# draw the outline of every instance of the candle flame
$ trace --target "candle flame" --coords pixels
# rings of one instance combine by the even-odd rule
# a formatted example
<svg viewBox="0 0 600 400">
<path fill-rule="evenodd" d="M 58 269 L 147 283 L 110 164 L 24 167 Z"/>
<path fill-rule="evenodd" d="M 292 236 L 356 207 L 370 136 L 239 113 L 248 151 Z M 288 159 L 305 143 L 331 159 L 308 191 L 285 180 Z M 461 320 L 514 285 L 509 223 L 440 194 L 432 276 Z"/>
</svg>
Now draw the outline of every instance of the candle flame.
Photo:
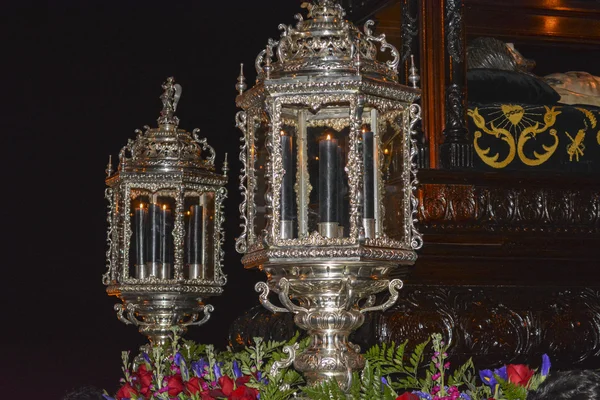
<svg viewBox="0 0 600 400">
<path fill-rule="evenodd" d="M 329 134 L 327 134 L 326 140 L 331 140 L 331 135 Z"/>
<path fill-rule="evenodd" d="M 384 148 L 384 154 L 388 154 L 389 152 L 390 151 L 386 148 L 385 150 Z"/>
<path fill-rule="evenodd" d="M 140 203 L 140 209 L 143 210 L 144 208 L 144 203 Z"/>
<path fill-rule="evenodd" d="M 280 133 L 281 136 L 284 136 L 285 135 L 285 131 L 283 130 L 281 130 Z"/>
<path fill-rule="evenodd" d="M 168 209 L 167 208 L 166 204 L 165 206 L 164 204 L 162 208 L 164 209 L 162 210 L 164 210 Z"/>
</svg>

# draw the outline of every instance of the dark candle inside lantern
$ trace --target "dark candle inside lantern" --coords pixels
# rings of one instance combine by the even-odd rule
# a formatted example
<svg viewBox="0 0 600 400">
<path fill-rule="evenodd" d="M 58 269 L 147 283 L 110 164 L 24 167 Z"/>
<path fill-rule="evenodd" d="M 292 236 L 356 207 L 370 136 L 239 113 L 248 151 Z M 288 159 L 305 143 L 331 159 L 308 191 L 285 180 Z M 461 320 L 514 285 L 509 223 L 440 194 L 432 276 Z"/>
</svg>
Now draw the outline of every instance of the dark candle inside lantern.
<svg viewBox="0 0 600 400">
<path fill-rule="evenodd" d="M 281 219 L 285 221 L 289 221 L 293 220 L 293 204 L 294 200 L 293 191 L 293 144 L 292 137 L 287 135 L 282 130 L 281 135 L 282 157 L 282 162 L 285 172 L 282 180 L 281 193 Z"/>
<path fill-rule="evenodd" d="M 192 205 L 190 208 L 190 213 L 188 221 L 186 243 L 188 264 L 202 264 L 202 249 L 203 213 L 203 208 L 198 205 Z"/>
<path fill-rule="evenodd" d="M 345 216 L 343 203 L 344 195 L 344 184 L 343 180 L 344 176 L 344 159 L 343 152 L 341 146 L 337 146 L 336 160 L 337 160 L 337 193 L 338 222 L 340 226 L 344 226 L 344 216 Z"/>
<path fill-rule="evenodd" d="M 367 132 L 363 132 L 363 182 L 364 186 L 363 197 L 363 218 L 368 219 L 374 218 L 374 189 L 375 191 L 374 182 L 374 159 L 373 155 L 374 151 L 374 133 L 369 131 Z"/>
<path fill-rule="evenodd" d="M 135 257 L 137 269 L 137 278 L 143 279 L 145 276 L 144 270 L 145 264 L 145 229 L 147 222 L 147 211 L 144 207 L 143 203 L 140 203 L 140 206 L 135 208 L 134 213 L 134 228 L 135 250 Z"/>
<path fill-rule="evenodd" d="M 337 188 L 337 140 L 332 138 L 331 134 L 327 134 L 326 138 L 319 142 L 319 214 L 321 223 L 327 223 L 338 222 L 338 198 L 339 194 Z"/>
<path fill-rule="evenodd" d="M 160 232 L 161 236 L 160 257 L 160 261 L 164 264 L 171 264 L 173 259 L 173 253 L 172 249 L 173 237 L 172 235 L 173 223 L 171 211 L 168 209 L 166 205 L 163 205 L 161 211 L 161 228 Z"/>
<path fill-rule="evenodd" d="M 160 260 L 160 253 L 161 237 L 160 233 L 161 227 L 161 216 L 160 207 L 156 204 L 150 204 L 148 210 L 148 234 L 146 242 L 147 244 L 147 255 L 146 260 L 150 265 L 150 269 L 149 274 L 159 278 L 158 271 Z"/>
</svg>

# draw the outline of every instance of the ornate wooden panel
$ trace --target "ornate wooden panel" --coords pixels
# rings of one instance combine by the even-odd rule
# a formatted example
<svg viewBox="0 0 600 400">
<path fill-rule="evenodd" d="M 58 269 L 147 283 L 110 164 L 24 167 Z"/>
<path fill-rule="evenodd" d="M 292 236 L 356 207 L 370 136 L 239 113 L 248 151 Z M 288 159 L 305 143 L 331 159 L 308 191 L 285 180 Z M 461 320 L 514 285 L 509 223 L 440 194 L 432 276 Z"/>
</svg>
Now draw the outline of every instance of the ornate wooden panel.
<svg viewBox="0 0 600 400">
<path fill-rule="evenodd" d="M 554 369 L 600 368 L 600 286 L 592 288 L 572 287 L 548 287 L 486 286 L 472 287 L 450 286 L 424 286 L 407 283 L 403 289 L 401 297 L 393 308 L 384 313 L 376 313 L 368 317 L 365 323 L 351 339 L 365 349 L 377 343 L 409 340 L 408 351 L 427 339 L 432 332 L 441 332 L 450 346 L 450 359 L 456 365 L 472 357 L 478 369 L 498 367 L 505 363 L 536 363 L 544 352 L 550 355 Z M 283 340 L 293 336 L 295 329 L 291 314 L 273 314 L 258 305 L 236 320 L 231 330 L 232 345 L 247 342 L 257 335 L 276 340 Z"/>
<path fill-rule="evenodd" d="M 419 172 L 419 226 L 424 235 L 425 244 L 410 275 L 406 276 L 401 298 L 394 307 L 386 312 L 367 316 L 367 322 L 355 334 L 353 340 L 364 348 L 380 342 L 409 340 L 412 346 L 421 342 L 434 332 L 442 332 L 452 347 L 452 358 L 455 363 L 472 356 L 479 368 L 497 367 L 501 363 L 533 362 L 544 353 L 549 353 L 556 369 L 600 368 L 600 180 L 593 176 L 581 177 L 553 174 L 486 173 L 428 170 Z M 231 342 L 244 341 L 258 335 L 281 340 L 294 334 L 295 328 L 290 314 L 272 314 L 258 305 L 238 319 L 231 328 Z"/>
</svg>

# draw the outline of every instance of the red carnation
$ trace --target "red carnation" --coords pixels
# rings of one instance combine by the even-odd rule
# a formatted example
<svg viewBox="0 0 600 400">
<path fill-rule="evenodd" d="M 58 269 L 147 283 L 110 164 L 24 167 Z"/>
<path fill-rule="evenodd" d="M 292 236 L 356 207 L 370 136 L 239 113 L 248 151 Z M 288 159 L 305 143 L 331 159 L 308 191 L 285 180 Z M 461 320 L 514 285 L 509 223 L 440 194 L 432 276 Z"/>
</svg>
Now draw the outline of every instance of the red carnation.
<svg viewBox="0 0 600 400">
<path fill-rule="evenodd" d="M 196 394 L 201 392 L 202 390 L 202 381 L 200 378 L 196 377 L 192 377 L 189 381 L 185 382 L 185 387 L 187 391 L 191 394 Z"/>
<path fill-rule="evenodd" d="M 168 391 L 169 396 L 176 396 L 184 390 L 184 388 L 182 378 L 180 375 L 175 375 L 165 378 L 167 379 L 167 383 Z"/>
<path fill-rule="evenodd" d="M 513 365 L 515 364 L 509 364 L 506 369 L 509 382 L 513 383 L 520 386 L 527 387 L 530 379 L 534 375 L 534 371 L 530 369 L 525 365 L 521 364 Z"/>
<path fill-rule="evenodd" d="M 128 383 L 124 384 L 119 390 L 116 395 L 116 399 L 118 400 L 125 399 L 129 399 L 135 395 L 139 395 L 139 393 Z"/>
<path fill-rule="evenodd" d="M 151 394 L 150 386 L 151 386 L 153 378 L 152 372 L 148 371 L 145 364 L 141 364 L 136 373 L 140 386 L 140 392 L 145 398 L 149 398 Z"/>
<path fill-rule="evenodd" d="M 415 394 L 408 392 L 406 392 L 396 398 L 396 400 L 420 400 L 419 396 L 418 396 Z"/>
<path fill-rule="evenodd" d="M 247 387 L 248 386 L 240 386 L 227 398 L 230 400 L 256 400 L 258 397 L 258 392 L 256 389 Z"/>
<path fill-rule="evenodd" d="M 229 397 L 233 392 L 234 388 L 234 382 L 230 377 L 226 376 L 223 376 L 219 378 L 218 382 L 224 395 Z"/>
</svg>

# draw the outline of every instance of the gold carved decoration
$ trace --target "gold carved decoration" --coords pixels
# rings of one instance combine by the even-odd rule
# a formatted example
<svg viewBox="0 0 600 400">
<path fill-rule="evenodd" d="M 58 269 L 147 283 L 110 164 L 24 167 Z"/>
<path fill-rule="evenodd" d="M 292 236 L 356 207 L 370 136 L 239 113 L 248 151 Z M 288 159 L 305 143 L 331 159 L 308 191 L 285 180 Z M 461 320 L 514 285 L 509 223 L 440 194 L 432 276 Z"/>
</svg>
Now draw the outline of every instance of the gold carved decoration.
<svg viewBox="0 0 600 400">
<path fill-rule="evenodd" d="M 500 169 L 505 167 L 511 163 L 517 154 L 523 164 L 530 166 L 537 166 L 546 162 L 555 152 L 558 147 L 559 141 L 556 129 L 550 129 L 556 122 L 556 118 L 561 112 L 557 108 L 544 106 L 543 122 L 539 122 L 539 118 L 542 114 L 532 112 L 527 106 L 506 104 L 488 114 L 492 120 L 488 121 L 479 113 L 479 108 L 468 109 L 468 114 L 478 129 L 474 133 L 474 147 L 477 153 L 484 163 L 494 168 Z M 478 142 L 484 133 L 504 141 L 509 147 L 508 154 L 503 160 L 499 160 L 500 154 L 489 155 L 491 148 L 483 149 Z M 532 139 L 537 139 L 537 135 L 547 132 L 554 139 L 551 145 L 541 145 L 543 152 L 533 151 L 533 158 L 528 157 L 524 151 L 525 144 Z"/>
<path fill-rule="evenodd" d="M 506 142 L 509 146 L 509 152 L 507 156 L 504 160 L 498 161 L 499 155 L 498 153 L 493 156 L 487 156 L 491 149 L 492 148 L 482 149 L 478 143 L 478 139 L 482 137 L 482 131 L 475 131 L 474 136 L 474 148 L 481 159 L 488 165 L 494 168 L 504 168 L 514 159 L 515 153 L 515 142 L 513 137 L 509 131 L 505 129 L 495 127 L 493 122 L 490 123 L 490 128 L 487 127 L 485 119 L 480 115 L 477 107 L 473 110 L 469 109 L 467 114 L 472 117 L 476 126 L 487 134 L 492 135 Z M 518 111 L 516 108 L 514 111 Z"/>
<path fill-rule="evenodd" d="M 589 122 L 592 129 L 596 128 L 597 124 L 597 119 L 595 115 L 589 110 L 584 108 L 577 108 L 577 110 L 581 111 L 587 118 Z M 600 129 L 597 133 L 596 138 L 598 144 L 600 145 Z M 572 139 L 571 139 L 574 144 L 576 142 Z M 588 126 L 586 123 L 586 131 Z M 571 152 L 567 153 L 571 156 Z M 581 141 L 583 141 L 583 138 L 581 138 Z M 577 141 L 577 137 L 576 135 L 576 139 Z M 583 153 L 580 154 L 583 155 Z M 579 136 L 579 131 L 578 134 Z"/>
<path fill-rule="evenodd" d="M 568 136 L 571 141 L 571 143 L 567 145 L 567 152 L 569 156 L 569 161 L 573 161 L 573 157 L 575 156 L 577 162 L 579 162 L 579 157 L 584 155 L 585 146 L 583 143 L 585 136 L 585 129 L 580 129 L 574 139 L 568 132 L 565 131 L 566 135 Z"/>
</svg>

